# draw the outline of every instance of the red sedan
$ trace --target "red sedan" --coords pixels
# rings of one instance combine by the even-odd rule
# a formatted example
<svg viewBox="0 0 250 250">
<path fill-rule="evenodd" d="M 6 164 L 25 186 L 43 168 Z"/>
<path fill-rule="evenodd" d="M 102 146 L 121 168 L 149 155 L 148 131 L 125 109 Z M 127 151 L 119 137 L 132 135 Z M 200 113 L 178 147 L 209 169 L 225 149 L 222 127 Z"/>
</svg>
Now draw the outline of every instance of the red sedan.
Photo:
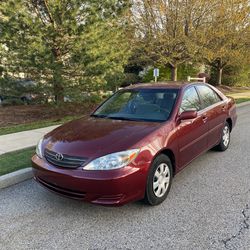
<svg viewBox="0 0 250 250">
<path fill-rule="evenodd" d="M 65 196 L 97 204 L 110 205 L 122 205 L 128 202 L 143 199 L 150 205 L 156 205 L 164 201 L 169 192 L 173 177 L 194 159 L 211 148 L 215 148 L 220 151 L 225 151 L 230 145 L 230 134 L 237 120 L 236 107 L 234 100 L 225 96 L 218 90 L 208 84 L 196 83 L 190 84 L 140 84 L 123 89 L 117 92 L 102 104 L 88 117 L 72 121 L 54 130 L 41 139 L 37 146 L 36 154 L 32 159 L 35 179 L 43 186 L 52 191 Z"/>
</svg>

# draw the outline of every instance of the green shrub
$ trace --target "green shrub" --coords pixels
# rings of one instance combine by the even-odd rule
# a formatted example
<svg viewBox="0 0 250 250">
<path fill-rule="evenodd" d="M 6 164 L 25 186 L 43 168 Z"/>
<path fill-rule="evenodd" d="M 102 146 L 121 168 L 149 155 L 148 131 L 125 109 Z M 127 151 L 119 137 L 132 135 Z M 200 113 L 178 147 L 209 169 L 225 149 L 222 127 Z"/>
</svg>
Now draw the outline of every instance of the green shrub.
<svg viewBox="0 0 250 250">
<path fill-rule="evenodd" d="M 9 106 L 18 105 L 22 105 L 26 104 L 20 99 L 14 98 L 10 98 L 8 99 L 4 99 L 1 103 L 2 106 Z"/>
<path fill-rule="evenodd" d="M 127 85 L 134 84 L 140 82 L 141 82 L 141 77 L 138 75 L 134 73 L 126 73 L 124 79 L 122 83 L 122 85 L 126 86 Z"/>
<path fill-rule="evenodd" d="M 238 66 L 227 65 L 223 70 L 222 79 L 222 83 L 223 85 L 232 86 L 250 86 L 250 67 L 248 66 Z M 211 76 L 210 83 L 216 85 L 217 83 L 217 74 L 216 69 L 212 68 L 211 69 Z"/>
<path fill-rule="evenodd" d="M 86 97 L 84 101 L 84 102 L 88 102 L 94 104 L 100 103 L 103 99 L 103 95 L 106 95 L 102 93 L 103 94 L 97 95 L 99 94 L 91 94 L 91 95 Z"/>
<path fill-rule="evenodd" d="M 199 72 L 199 70 L 195 65 L 187 64 L 183 64 L 178 67 L 177 75 L 178 81 L 186 81 L 189 75 L 190 76 L 197 76 Z M 169 67 L 165 68 L 163 67 L 159 67 L 160 73 L 160 77 L 159 75 L 158 81 L 170 81 L 171 79 L 171 68 Z M 143 77 L 142 81 L 145 82 L 150 82 L 154 81 L 153 72 L 153 68 L 151 68 Z"/>
</svg>

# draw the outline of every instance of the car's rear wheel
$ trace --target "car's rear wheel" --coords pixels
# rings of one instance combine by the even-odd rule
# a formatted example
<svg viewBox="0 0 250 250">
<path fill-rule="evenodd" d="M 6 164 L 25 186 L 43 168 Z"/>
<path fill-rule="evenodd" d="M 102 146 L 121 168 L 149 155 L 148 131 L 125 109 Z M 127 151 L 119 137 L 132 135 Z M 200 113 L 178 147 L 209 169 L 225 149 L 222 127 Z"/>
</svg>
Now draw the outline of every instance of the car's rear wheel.
<svg viewBox="0 0 250 250">
<path fill-rule="evenodd" d="M 147 204 L 153 205 L 157 205 L 164 201 L 169 193 L 172 182 L 173 176 L 173 170 L 171 161 L 168 156 L 162 154 L 158 156 L 157 156 L 153 162 L 149 171 L 147 182 L 146 190 L 145 193 L 145 197 L 144 199 Z"/>
<path fill-rule="evenodd" d="M 220 143 L 214 148 L 219 151 L 223 151 L 227 150 L 230 144 L 230 138 L 231 134 L 230 127 L 227 121 L 224 126 L 223 126 L 221 138 Z"/>
</svg>

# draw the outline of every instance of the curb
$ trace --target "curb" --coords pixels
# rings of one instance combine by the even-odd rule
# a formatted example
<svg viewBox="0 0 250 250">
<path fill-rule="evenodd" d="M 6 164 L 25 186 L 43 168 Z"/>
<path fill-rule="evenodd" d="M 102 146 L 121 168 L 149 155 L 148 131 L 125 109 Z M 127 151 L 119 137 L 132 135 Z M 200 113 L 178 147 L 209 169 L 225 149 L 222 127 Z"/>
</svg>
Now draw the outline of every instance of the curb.
<svg viewBox="0 0 250 250">
<path fill-rule="evenodd" d="M 239 104 L 236 105 L 237 109 L 239 107 L 243 107 L 249 105 L 250 105 L 250 101 L 246 101 L 248 102 L 243 102 Z"/>
<path fill-rule="evenodd" d="M 26 168 L 1 176 L 0 177 L 0 190 L 7 187 L 17 184 L 24 181 L 32 178 L 33 177 L 32 168 Z"/>
</svg>

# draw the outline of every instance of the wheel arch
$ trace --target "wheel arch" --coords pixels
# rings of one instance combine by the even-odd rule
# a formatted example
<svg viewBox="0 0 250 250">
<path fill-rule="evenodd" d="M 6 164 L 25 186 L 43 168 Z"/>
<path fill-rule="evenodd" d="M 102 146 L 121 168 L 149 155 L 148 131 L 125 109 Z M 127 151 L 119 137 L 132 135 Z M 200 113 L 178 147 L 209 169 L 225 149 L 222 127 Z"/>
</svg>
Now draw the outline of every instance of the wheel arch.
<svg viewBox="0 0 250 250">
<path fill-rule="evenodd" d="M 230 133 L 232 130 L 232 120 L 229 116 L 226 120 L 226 121 L 229 125 L 230 129 Z"/>
<path fill-rule="evenodd" d="M 161 154 L 165 155 L 169 157 L 171 161 L 173 169 L 173 175 L 177 174 L 176 173 L 176 158 L 174 152 L 170 149 L 167 148 L 163 149 L 160 151 L 155 155 L 154 159 Z"/>
</svg>

